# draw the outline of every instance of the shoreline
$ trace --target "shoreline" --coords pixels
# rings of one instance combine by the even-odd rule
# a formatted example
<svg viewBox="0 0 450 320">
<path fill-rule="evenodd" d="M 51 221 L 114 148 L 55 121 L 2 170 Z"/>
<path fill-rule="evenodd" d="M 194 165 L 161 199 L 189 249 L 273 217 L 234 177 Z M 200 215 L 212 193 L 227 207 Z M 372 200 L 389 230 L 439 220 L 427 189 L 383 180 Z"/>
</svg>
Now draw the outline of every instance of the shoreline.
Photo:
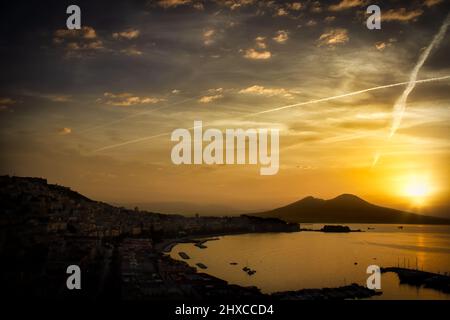
<svg viewBox="0 0 450 320">
<path fill-rule="evenodd" d="M 184 243 L 202 244 L 208 241 L 219 240 L 221 236 L 247 234 L 248 232 L 240 233 L 220 233 L 204 235 L 197 237 L 192 236 L 181 238 L 169 239 L 159 244 L 155 249 L 168 259 L 176 263 L 182 263 L 188 268 L 193 268 L 196 274 L 213 279 L 225 282 L 227 287 L 232 288 L 240 288 L 248 293 L 253 292 L 254 298 L 273 299 L 280 301 L 293 300 L 330 300 L 361 299 L 365 299 L 377 296 L 382 295 L 382 292 L 369 289 L 361 285 L 354 283 L 344 286 L 329 288 L 305 288 L 297 290 L 283 291 L 271 293 L 262 293 L 260 288 L 256 287 L 246 287 L 235 284 L 230 284 L 227 280 L 218 278 L 202 271 L 195 267 L 191 267 L 186 261 L 176 259 L 171 257 L 170 253 L 177 244 Z"/>
<path fill-rule="evenodd" d="M 178 260 L 173 258 L 169 255 L 160 252 L 165 260 L 169 263 L 183 268 L 183 273 L 188 274 L 192 273 L 201 278 L 209 287 L 213 284 L 220 286 L 222 289 L 231 293 L 233 297 L 239 296 L 246 301 L 286 301 L 309 300 L 344 300 L 351 299 L 356 300 L 369 298 L 382 295 L 382 291 L 373 290 L 359 284 L 353 283 L 349 285 L 336 287 L 314 288 L 307 288 L 296 290 L 283 291 L 270 293 L 263 293 L 260 288 L 253 286 L 244 286 L 236 284 L 232 284 L 225 280 L 209 274 L 193 266 L 191 266 L 184 260 Z M 220 296 L 214 296 L 218 293 L 210 292 L 213 296 L 221 298 L 229 298 L 232 296 Z M 190 297 L 183 301 L 190 301 Z"/>
<path fill-rule="evenodd" d="M 376 296 L 382 295 L 382 291 L 371 290 L 364 286 L 353 282 L 352 284 L 344 286 L 328 288 L 303 288 L 296 290 L 283 291 L 270 293 L 260 293 L 266 297 L 284 300 L 335 299 L 367 299 Z M 398 275 L 400 284 L 432 289 L 445 294 L 450 294 L 450 275 L 444 274 L 439 274 L 420 270 L 392 267 L 381 267 L 381 273 L 393 272 Z M 220 240 L 220 237 L 229 235 L 252 234 L 245 231 L 245 233 L 226 233 L 203 235 L 199 237 L 188 237 L 180 239 L 172 239 L 166 244 L 161 252 L 166 256 L 175 261 L 181 261 L 173 258 L 169 254 L 176 245 L 180 243 L 191 243 L 198 247 L 198 244 L 202 244 L 208 241 Z M 205 275 L 204 271 L 197 268 L 196 273 Z M 322 230 L 301 230 L 297 232 L 306 231 L 310 231 L 325 232 Z M 224 279 L 220 279 L 227 282 L 229 286 L 240 286 L 242 285 L 230 284 Z M 349 232 L 365 232 L 360 230 L 352 230 Z M 188 262 L 182 261 L 188 265 Z M 208 274 L 208 276 L 216 277 Z"/>
</svg>

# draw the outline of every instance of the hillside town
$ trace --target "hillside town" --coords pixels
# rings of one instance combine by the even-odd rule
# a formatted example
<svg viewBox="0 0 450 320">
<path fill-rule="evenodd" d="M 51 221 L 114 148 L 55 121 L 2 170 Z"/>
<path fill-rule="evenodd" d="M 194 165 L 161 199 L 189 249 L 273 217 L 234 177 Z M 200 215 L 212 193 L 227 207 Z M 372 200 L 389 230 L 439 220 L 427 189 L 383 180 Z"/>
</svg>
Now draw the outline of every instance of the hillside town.
<svg viewBox="0 0 450 320">
<path fill-rule="evenodd" d="M 184 262 L 174 260 L 163 252 L 164 244 L 213 235 L 259 232 L 299 232 L 299 225 L 272 218 L 261 218 L 244 215 L 236 217 L 185 217 L 181 215 L 167 215 L 117 207 L 91 200 L 67 187 L 49 184 L 45 179 L 2 176 L 0 180 L 0 197 L 2 205 L 0 209 L 0 228 L 1 280 L 10 296 L 28 296 L 58 298 L 73 296 L 83 299 L 115 298 L 120 299 L 205 299 L 223 296 L 244 297 L 258 297 L 263 296 L 256 287 L 246 288 L 230 285 L 225 281 L 197 271 Z M 70 265 L 78 265 L 83 271 L 82 290 L 66 290 L 66 268 Z"/>
</svg>

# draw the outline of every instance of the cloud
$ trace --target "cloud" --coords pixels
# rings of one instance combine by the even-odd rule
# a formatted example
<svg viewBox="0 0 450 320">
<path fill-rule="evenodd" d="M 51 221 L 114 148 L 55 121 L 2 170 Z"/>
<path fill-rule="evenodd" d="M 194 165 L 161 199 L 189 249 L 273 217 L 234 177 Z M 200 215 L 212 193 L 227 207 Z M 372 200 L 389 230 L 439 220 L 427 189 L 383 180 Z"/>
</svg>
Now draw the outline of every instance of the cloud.
<svg viewBox="0 0 450 320">
<path fill-rule="evenodd" d="M 71 133 L 72 132 L 71 128 L 65 127 L 58 129 L 58 134 L 63 135 L 67 135 Z"/>
<path fill-rule="evenodd" d="M 130 40 L 139 37 L 140 33 L 141 32 L 137 29 L 127 29 L 127 30 L 120 32 L 116 32 L 112 34 L 113 38 L 116 39 L 125 39 Z"/>
<path fill-rule="evenodd" d="M 121 52 L 123 53 L 130 56 L 139 56 L 143 54 L 144 53 L 135 47 L 128 47 L 130 48 L 122 49 Z"/>
<path fill-rule="evenodd" d="M 56 94 L 41 94 L 37 95 L 34 95 L 41 98 L 47 99 L 53 102 L 68 102 L 72 101 L 70 95 Z"/>
<path fill-rule="evenodd" d="M 193 6 L 195 9 L 200 10 L 204 10 L 204 6 L 203 3 L 199 2 L 198 3 L 194 3 Z"/>
<path fill-rule="evenodd" d="M 317 22 L 316 21 L 311 19 L 312 20 L 309 20 L 306 24 L 306 26 L 311 27 L 316 26 L 317 24 Z"/>
<path fill-rule="evenodd" d="M 17 103 L 16 101 L 10 98 L 4 97 L 0 97 L 0 111 L 5 111 L 11 108 L 9 107 Z"/>
<path fill-rule="evenodd" d="M 277 10 L 275 15 L 278 16 L 287 16 L 289 14 L 287 10 L 283 8 L 278 8 L 278 10 Z"/>
<path fill-rule="evenodd" d="M 349 40 L 348 32 L 346 29 L 340 28 L 336 28 L 338 29 L 333 29 L 326 32 L 321 35 L 318 40 L 320 46 L 326 45 L 332 47 L 338 45 L 347 43 Z"/>
<path fill-rule="evenodd" d="M 398 40 L 395 38 L 390 38 L 386 41 L 380 41 L 375 43 L 375 46 L 377 50 L 382 51 L 387 48 L 393 46 L 393 44 Z"/>
<path fill-rule="evenodd" d="M 384 42 L 379 42 L 375 43 L 375 46 L 377 50 L 382 51 L 387 47 L 387 44 Z"/>
<path fill-rule="evenodd" d="M 72 96 L 67 94 L 57 93 L 44 93 L 25 90 L 27 91 L 22 91 L 23 96 L 29 96 L 35 98 L 41 99 L 45 99 L 54 102 L 71 102 L 72 100 Z"/>
<path fill-rule="evenodd" d="M 390 38 L 386 41 L 380 41 L 375 43 L 375 46 L 377 50 L 382 51 L 387 48 L 392 46 L 397 40 L 396 38 Z"/>
<path fill-rule="evenodd" d="M 198 102 L 203 103 L 210 103 L 216 100 L 223 98 L 223 88 L 214 88 L 208 90 L 208 95 L 203 96 L 198 99 Z"/>
<path fill-rule="evenodd" d="M 277 33 L 277 35 L 272 39 L 278 43 L 283 44 L 289 39 L 287 31 L 281 30 L 280 29 Z"/>
<path fill-rule="evenodd" d="M 217 1 L 219 4 L 227 7 L 232 10 L 233 10 L 246 6 L 250 5 L 256 2 L 255 0 L 221 0 Z"/>
<path fill-rule="evenodd" d="M 292 2 L 294 3 L 290 3 L 286 4 L 287 8 L 294 11 L 298 11 L 302 9 L 303 6 L 302 5 L 300 2 Z"/>
<path fill-rule="evenodd" d="M 424 0 L 424 5 L 428 7 L 431 7 L 442 2 L 442 0 Z"/>
<path fill-rule="evenodd" d="M 343 0 L 338 3 L 333 5 L 331 5 L 327 8 L 331 11 L 338 11 L 345 10 L 351 8 L 358 7 L 363 5 L 366 4 L 366 1 L 362 0 Z"/>
<path fill-rule="evenodd" d="M 162 7 L 166 9 L 168 8 L 172 8 L 184 5 L 190 4 L 193 2 L 190 0 L 161 0 L 156 3 L 161 7 Z"/>
<path fill-rule="evenodd" d="M 203 41 L 205 46 L 207 46 L 213 43 L 214 41 L 214 36 L 216 32 L 214 29 L 209 29 L 203 32 Z"/>
<path fill-rule="evenodd" d="M 289 98 L 293 97 L 292 96 L 286 89 L 282 88 L 266 88 L 262 86 L 257 85 L 253 85 L 253 86 L 248 87 L 239 91 L 240 94 L 247 94 L 262 95 L 271 97 L 272 96 L 281 96 Z"/>
<path fill-rule="evenodd" d="M 423 11 L 423 10 L 419 9 L 415 9 L 410 11 L 408 11 L 404 8 L 399 8 L 401 9 L 391 9 L 384 13 L 382 13 L 381 17 L 382 21 L 395 21 L 406 22 L 411 20 L 415 20 L 418 17 L 422 15 Z"/>
<path fill-rule="evenodd" d="M 0 106 L 7 106 L 12 105 L 16 103 L 16 101 L 10 98 L 4 97 L 0 97 Z"/>
<path fill-rule="evenodd" d="M 250 49 L 245 50 L 244 57 L 248 59 L 257 60 L 266 60 L 271 58 L 271 52 L 269 51 L 256 51 L 256 50 L 252 48 Z"/>
<path fill-rule="evenodd" d="M 79 56 L 79 53 L 83 51 L 94 51 L 104 49 L 103 43 L 98 37 L 95 29 L 89 26 L 85 26 L 78 30 L 76 29 L 71 30 L 67 29 L 59 29 L 54 32 L 53 42 L 54 44 L 63 46 L 67 52 L 68 56 Z"/>
<path fill-rule="evenodd" d="M 217 95 L 213 95 L 205 96 L 201 97 L 198 101 L 201 103 L 209 103 L 219 99 L 223 98 L 223 95 L 221 94 L 215 94 Z"/>
<path fill-rule="evenodd" d="M 255 38 L 256 46 L 261 49 L 266 49 L 267 47 L 267 46 L 265 42 L 266 38 L 265 37 L 257 36 L 259 37 Z"/>
<path fill-rule="evenodd" d="M 259 36 L 255 38 L 255 42 L 257 49 L 251 48 L 244 51 L 244 57 L 248 59 L 257 60 L 263 60 L 270 59 L 272 55 L 270 51 L 264 49 L 268 48 L 267 47 L 266 42 L 265 43 L 266 38 L 261 36 Z"/>
<path fill-rule="evenodd" d="M 128 106 L 146 104 L 152 104 L 157 103 L 164 100 L 159 98 L 151 97 L 142 97 L 136 96 L 130 93 L 124 93 L 114 94 L 109 92 L 105 92 L 102 98 L 97 100 L 98 102 L 102 102 L 108 105 L 127 107 Z"/>
<path fill-rule="evenodd" d="M 314 13 L 318 13 L 322 12 L 322 8 L 320 3 L 319 1 L 315 1 L 311 3 L 310 7 L 310 11 Z"/>
<path fill-rule="evenodd" d="M 97 35 L 95 29 L 89 26 L 84 26 L 80 29 L 75 29 L 71 30 L 67 29 L 59 29 L 55 31 L 54 36 L 54 41 L 61 41 L 64 39 L 77 39 L 81 38 L 86 39 L 96 39 Z"/>
<path fill-rule="evenodd" d="M 102 41 L 98 40 L 99 41 L 94 41 L 85 43 L 81 42 L 68 42 L 66 48 L 69 50 L 77 51 L 86 50 L 97 50 L 102 49 L 104 48 L 103 43 Z"/>
</svg>

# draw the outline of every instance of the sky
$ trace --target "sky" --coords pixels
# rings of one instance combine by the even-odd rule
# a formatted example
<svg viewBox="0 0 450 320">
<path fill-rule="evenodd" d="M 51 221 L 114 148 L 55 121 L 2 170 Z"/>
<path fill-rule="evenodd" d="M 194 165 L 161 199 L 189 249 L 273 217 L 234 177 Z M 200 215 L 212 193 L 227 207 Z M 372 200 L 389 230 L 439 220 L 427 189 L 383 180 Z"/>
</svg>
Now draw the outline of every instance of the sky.
<svg viewBox="0 0 450 320">
<path fill-rule="evenodd" d="M 301 1 L 219 0 L 215 1 L 185 0 L 134 1 L 43 1 L 32 4 L 22 1 L 1 4 L 0 52 L 1 58 L 0 91 L 0 174 L 45 177 L 49 182 L 65 185 L 91 198 L 116 204 L 136 205 L 156 211 L 168 212 L 226 214 L 275 208 L 308 196 L 329 199 L 344 193 L 352 193 L 379 205 L 433 215 L 450 216 L 449 161 L 450 79 L 417 83 L 410 95 L 398 130 L 389 138 L 394 104 L 406 88 L 406 84 L 313 103 L 303 103 L 375 87 L 407 82 L 416 63 L 449 14 L 447 2 L 437 0 L 383 1 L 381 6 L 381 30 L 369 30 L 366 26 L 368 0 Z M 174 165 L 170 157 L 173 146 L 169 133 L 178 128 L 191 128 L 196 119 L 213 128 L 275 128 L 280 130 L 280 169 L 276 175 L 261 176 L 258 165 Z M 417 80 L 450 76 L 449 39 L 447 34 L 439 45 L 433 49 L 418 74 Z M 81 30 L 67 30 L 66 7 L 76 3 L 81 9 Z M 293 104 L 300 105 L 267 113 L 259 112 Z"/>
</svg>

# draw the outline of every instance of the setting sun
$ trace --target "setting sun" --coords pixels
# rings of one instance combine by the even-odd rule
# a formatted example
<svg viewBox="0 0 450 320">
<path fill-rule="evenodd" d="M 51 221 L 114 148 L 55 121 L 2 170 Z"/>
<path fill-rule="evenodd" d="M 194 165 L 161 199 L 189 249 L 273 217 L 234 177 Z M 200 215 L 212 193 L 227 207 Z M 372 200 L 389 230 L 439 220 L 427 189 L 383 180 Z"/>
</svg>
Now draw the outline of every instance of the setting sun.
<svg viewBox="0 0 450 320">
<path fill-rule="evenodd" d="M 405 183 L 404 189 L 403 191 L 404 195 L 412 199 L 414 203 L 419 204 L 423 204 L 425 200 L 431 193 L 431 188 L 428 179 L 425 177 L 419 177 L 415 176 L 413 177 L 409 177 Z"/>
<path fill-rule="evenodd" d="M 425 184 L 419 183 L 415 183 L 406 187 L 405 191 L 408 196 L 413 197 L 423 197 L 427 195 L 428 193 L 428 186 Z"/>
</svg>

